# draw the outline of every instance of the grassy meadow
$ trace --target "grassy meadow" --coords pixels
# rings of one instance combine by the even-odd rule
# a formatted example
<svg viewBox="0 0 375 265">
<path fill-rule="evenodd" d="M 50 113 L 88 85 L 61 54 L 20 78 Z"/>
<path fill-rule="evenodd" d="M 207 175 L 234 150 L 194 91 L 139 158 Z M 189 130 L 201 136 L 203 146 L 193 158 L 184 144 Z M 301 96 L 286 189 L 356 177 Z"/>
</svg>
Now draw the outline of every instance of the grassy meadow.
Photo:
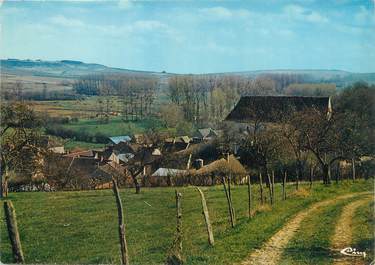
<svg viewBox="0 0 375 265">
<path fill-rule="evenodd" d="M 98 103 L 99 97 L 95 96 L 85 98 L 84 100 L 66 100 L 44 101 L 34 101 L 30 103 L 32 108 L 39 113 L 46 113 L 52 117 L 64 117 L 77 118 L 78 120 L 65 124 L 61 124 L 62 128 L 70 129 L 77 132 L 84 131 L 93 134 L 99 133 L 108 137 L 112 136 L 127 135 L 131 135 L 139 133 L 144 133 L 151 129 L 159 131 L 167 131 L 173 134 L 176 132 L 176 128 L 166 128 L 160 120 L 160 119 L 154 117 L 136 121 L 125 121 L 119 116 L 110 116 L 108 123 L 103 123 L 100 119 L 95 116 L 98 111 Z M 102 144 L 79 141 L 71 139 L 64 144 L 66 149 L 83 148 L 96 148 L 105 146 Z M 112 111 L 119 112 L 121 109 L 121 103 L 119 99 L 113 96 L 111 103 Z"/>
<path fill-rule="evenodd" d="M 276 204 L 272 207 L 259 205 L 259 192 L 257 184 L 253 186 L 254 216 L 250 221 L 247 217 L 247 186 L 234 186 L 232 192 L 237 224 L 234 229 L 230 228 L 225 195 L 222 186 L 204 187 L 215 238 L 215 247 L 210 247 L 207 242 L 207 236 L 201 206 L 199 193 L 194 187 L 160 188 L 143 188 L 138 196 L 133 189 L 122 189 L 121 194 L 124 207 L 130 262 L 134 264 L 162 264 L 174 239 L 175 223 L 175 188 L 182 193 L 183 251 L 188 264 L 229 264 L 241 261 L 255 248 L 259 247 L 289 220 L 297 212 L 305 209 L 312 203 L 342 194 L 363 191 L 373 191 L 373 180 L 358 180 L 355 184 L 347 181 L 327 187 L 315 182 L 311 191 L 307 185 L 303 184 L 300 191 L 296 193 L 293 185 L 287 185 L 288 200 L 282 202 L 280 184 L 276 185 Z M 27 263 L 72 263 L 79 264 L 119 263 L 119 249 L 117 229 L 117 214 L 114 197 L 111 190 L 60 192 L 49 193 L 37 192 L 11 193 L 9 198 L 13 201 L 17 214 L 21 240 Z M 350 201 L 349 199 L 320 210 L 319 215 L 310 217 L 303 225 L 307 227 L 290 245 L 311 248 L 326 248 L 331 229 L 344 204 Z M 373 218 L 368 208 L 360 208 L 361 215 L 356 215 L 355 226 L 360 227 L 362 232 L 357 234 L 355 241 L 364 248 L 369 249 L 373 241 L 369 234 L 367 222 Z M 3 206 L 0 210 L 1 245 L 0 249 L 2 263 L 12 263 L 10 246 L 5 226 Z M 297 254 L 287 258 L 293 261 L 300 260 Z M 321 217 L 325 219 L 328 226 L 322 226 Z M 330 257 L 324 257 L 325 261 L 330 262 Z M 317 264 L 323 264 L 318 260 Z"/>
<path fill-rule="evenodd" d="M 67 150 L 82 149 L 89 149 L 104 148 L 105 146 L 105 144 L 97 143 L 93 143 L 81 141 L 72 140 L 70 139 L 64 143 L 64 148 Z"/>
<path fill-rule="evenodd" d="M 35 101 L 31 102 L 31 106 L 35 111 L 40 112 L 44 112 L 53 117 L 66 116 L 81 118 L 85 118 L 94 117 L 99 108 L 98 107 L 99 96 L 91 96 L 84 99 L 70 100 L 59 100 Z M 111 103 L 111 107 L 112 111 L 119 111 L 121 108 L 121 103 L 118 98 L 112 96 Z"/>
<path fill-rule="evenodd" d="M 355 212 L 356 217 L 353 221 L 353 231 L 355 231 L 353 234 L 353 244 L 357 249 L 361 250 L 366 251 L 367 254 L 371 254 L 366 258 L 370 263 L 374 258 L 374 254 L 373 252 L 375 248 L 374 241 L 375 222 L 374 209 L 374 201 L 370 201 L 369 203 L 362 206 L 357 209 L 356 214 Z"/>
<path fill-rule="evenodd" d="M 72 89 L 72 84 L 75 80 L 71 78 L 62 77 L 42 76 L 34 75 L 30 75 L 23 73 L 18 74 L 12 73 L 6 73 L 5 71 L 0 73 L 1 81 L 2 85 L 3 85 L 2 89 L 9 89 L 17 83 L 22 83 L 23 89 L 26 92 L 35 91 L 42 91 L 45 87 L 50 91 L 55 91 L 68 90 Z"/>
<path fill-rule="evenodd" d="M 95 134 L 100 133 L 108 137 L 112 136 L 127 135 L 139 134 L 144 133 L 151 129 L 155 129 L 158 131 L 167 131 L 173 134 L 176 131 L 173 129 L 162 127 L 160 121 L 156 119 L 147 119 L 136 121 L 132 121 L 124 122 L 121 117 L 112 117 L 108 123 L 103 123 L 96 119 L 80 119 L 76 122 L 70 122 L 72 123 L 61 125 L 65 128 L 70 129 L 77 132 L 83 131 L 88 132 L 91 134 Z M 82 148 L 86 149 L 103 147 L 106 145 L 104 144 L 79 141 L 73 139 L 69 139 L 63 146 L 67 149 Z"/>
</svg>

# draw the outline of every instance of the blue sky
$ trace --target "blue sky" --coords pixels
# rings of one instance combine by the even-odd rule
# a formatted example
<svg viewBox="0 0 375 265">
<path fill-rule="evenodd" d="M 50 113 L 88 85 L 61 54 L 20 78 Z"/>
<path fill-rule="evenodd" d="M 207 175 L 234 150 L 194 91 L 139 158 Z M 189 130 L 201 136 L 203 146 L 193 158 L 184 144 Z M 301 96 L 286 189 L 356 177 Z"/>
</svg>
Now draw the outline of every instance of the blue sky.
<svg viewBox="0 0 375 265">
<path fill-rule="evenodd" d="M 201 73 L 270 69 L 337 69 L 358 72 L 375 72 L 375 0 L 345 0 L 245 1 L 83 1 L 0 1 L 0 19 L 1 27 L 0 58 L 9 58 L 55 60 L 68 59 L 104 64 L 110 66 L 132 69 L 184 73 Z"/>
</svg>

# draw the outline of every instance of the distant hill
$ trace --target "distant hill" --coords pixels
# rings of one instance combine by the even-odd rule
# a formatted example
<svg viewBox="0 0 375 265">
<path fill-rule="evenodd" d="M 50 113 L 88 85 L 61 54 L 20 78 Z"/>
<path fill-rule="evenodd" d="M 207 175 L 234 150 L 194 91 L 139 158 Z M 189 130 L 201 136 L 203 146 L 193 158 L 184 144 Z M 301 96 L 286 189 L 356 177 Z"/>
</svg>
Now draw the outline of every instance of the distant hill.
<svg viewBox="0 0 375 265">
<path fill-rule="evenodd" d="M 340 70 L 325 70 L 323 69 L 311 70 L 308 69 L 304 70 L 286 69 L 284 70 L 261 70 L 253 71 L 233 72 L 213 74 L 214 75 L 235 75 L 253 77 L 253 78 L 261 75 L 274 74 L 295 74 L 304 76 L 304 81 L 308 83 L 335 83 L 338 88 L 344 87 L 351 84 L 356 82 L 363 81 L 368 83 L 375 84 L 375 73 L 356 73 Z"/>
<path fill-rule="evenodd" d="M 0 59 L 1 68 L 1 72 L 9 74 L 18 75 L 26 75 L 41 76 L 65 78 L 75 78 L 86 75 L 95 74 L 121 73 L 134 74 L 166 75 L 161 73 L 142 71 L 124 69 L 108 67 L 104 65 L 91 63 L 86 63 L 79 61 L 68 60 L 54 61 L 30 60 L 8 59 Z"/>
<path fill-rule="evenodd" d="M 68 60 L 54 61 L 32 60 L 6 59 L 0 60 L 1 66 L 1 72 L 14 75 L 24 75 L 67 78 L 75 78 L 86 75 L 95 74 L 106 74 L 110 73 L 129 74 L 136 74 L 151 75 L 159 77 L 165 81 L 165 79 L 176 74 L 160 72 L 141 71 L 108 67 L 104 65 L 92 63 L 86 63 L 79 61 Z M 375 84 L 375 73 L 355 73 L 339 70 L 299 70 L 287 69 L 285 70 L 270 70 L 248 71 L 238 72 L 216 73 L 210 73 L 206 75 L 218 75 L 222 76 L 229 75 L 236 75 L 252 77 L 269 74 L 293 74 L 304 75 L 305 82 L 316 83 L 335 83 L 338 88 L 360 81 L 364 81 L 370 83 Z"/>
</svg>

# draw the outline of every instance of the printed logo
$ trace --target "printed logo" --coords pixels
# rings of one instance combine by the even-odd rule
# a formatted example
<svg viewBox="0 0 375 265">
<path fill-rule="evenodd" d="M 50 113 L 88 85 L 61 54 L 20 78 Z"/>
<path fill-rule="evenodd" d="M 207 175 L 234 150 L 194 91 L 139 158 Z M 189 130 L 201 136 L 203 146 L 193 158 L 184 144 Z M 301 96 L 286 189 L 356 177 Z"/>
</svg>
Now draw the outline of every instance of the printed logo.
<svg viewBox="0 0 375 265">
<path fill-rule="evenodd" d="M 361 251 L 359 251 L 355 248 L 347 247 L 340 251 L 340 253 L 347 256 L 360 257 L 364 257 L 364 258 L 366 257 L 366 253 Z M 373 264 L 372 262 L 371 264 Z"/>
</svg>

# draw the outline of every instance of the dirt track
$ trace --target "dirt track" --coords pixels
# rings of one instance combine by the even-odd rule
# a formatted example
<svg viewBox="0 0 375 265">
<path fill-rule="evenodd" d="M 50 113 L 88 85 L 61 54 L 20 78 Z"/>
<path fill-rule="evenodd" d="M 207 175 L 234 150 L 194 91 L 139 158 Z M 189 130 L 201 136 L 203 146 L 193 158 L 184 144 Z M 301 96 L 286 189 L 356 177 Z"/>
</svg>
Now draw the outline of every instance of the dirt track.
<svg viewBox="0 0 375 265">
<path fill-rule="evenodd" d="M 332 239 L 332 246 L 333 250 L 338 252 L 337 254 L 337 258 L 335 258 L 333 264 L 336 265 L 361 265 L 365 263 L 363 258 L 351 257 L 347 257 L 340 253 L 341 250 L 347 247 L 350 247 L 352 242 L 352 220 L 355 214 L 355 210 L 362 205 L 369 202 L 371 198 L 367 198 L 365 199 L 357 200 L 345 206 L 339 219 L 335 231 L 335 233 Z"/>
<path fill-rule="evenodd" d="M 298 230 L 302 221 L 304 220 L 304 218 L 311 214 L 320 207 L 324 207 L 340 200 L 347 199 L 357 196 L 364 195 L 368 195 L 371 193 L 365 192 L 355 193 L 340 196 L 333 199 L 322 201 L 314 204 L 307 209 L 300 212 L 289 221 L 275 234 L 259 249 L 257 249 L 250 254 L 241 264 L 244 265 L 266 265 L 277 264 L 285 247 Z"/>
</svg>

